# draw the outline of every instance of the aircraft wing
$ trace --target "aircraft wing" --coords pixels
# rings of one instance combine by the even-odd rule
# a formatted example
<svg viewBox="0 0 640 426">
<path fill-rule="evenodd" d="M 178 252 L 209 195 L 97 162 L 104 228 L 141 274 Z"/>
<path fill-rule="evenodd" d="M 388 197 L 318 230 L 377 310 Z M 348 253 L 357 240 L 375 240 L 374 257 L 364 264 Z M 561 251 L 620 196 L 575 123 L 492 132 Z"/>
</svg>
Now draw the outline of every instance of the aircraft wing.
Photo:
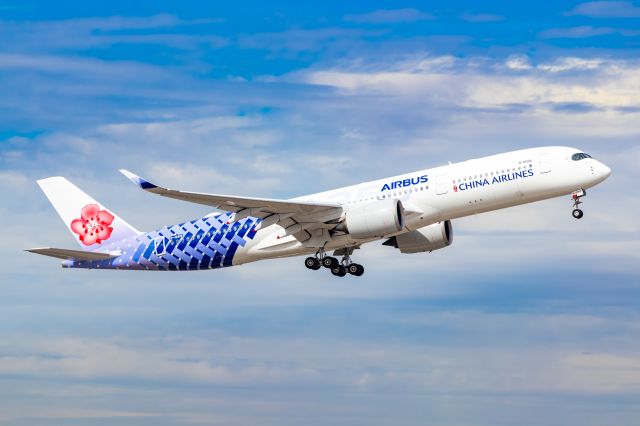
<svg viewBox="0 0 640 426">
<path fill-rule="evenodd" d="M 326 221 L 339 218 L 342 213 L 342 207 L 338 204 L 318 202 L 307 202 L 262 198 L 241 197 L 237 196 L 191 192 L 170 189 L 158 186 L 124 169 L 120 169 L 121 173 L 143 190 L 166 197 L 210 206 L 220 210 L 238 213 L 245 216 L 251 216 L 263 218 L 275 214 L 290 218 L 297 222 Z"/>
<path fill-rule="evenodd" d="M 55 248 L 46 247 L 44 248 L 39 248 L 27 249 L 26 251 L 34 253 L 67 260 L 104 260 L 118 257 L 120 254 L 103 253 L 78 250 Z"/>
</svg>

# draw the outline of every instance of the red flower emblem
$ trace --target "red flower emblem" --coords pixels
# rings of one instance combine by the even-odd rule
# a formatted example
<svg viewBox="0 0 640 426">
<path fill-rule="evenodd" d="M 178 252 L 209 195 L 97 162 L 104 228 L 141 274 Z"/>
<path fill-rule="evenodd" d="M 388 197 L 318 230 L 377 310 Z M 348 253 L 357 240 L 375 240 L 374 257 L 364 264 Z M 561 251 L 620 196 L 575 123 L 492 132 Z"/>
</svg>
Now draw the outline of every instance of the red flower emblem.
<svg viewBox="0 0 640 426">
<path fill-rule="evenodd" d="M 458 189 L 457 185 L 454 184 L 453 189 L 455 193 L 456 191 L 457 193 Z"/>
<path fill-rule="evenodd" d="M 110 226 L 114 220 L 114 216 L 106 210 L 101 210 L 97 204 L 87 204 L 81 211 L 81 218 L 73 220 L 70 225 L 72 231 L 79 235 L 79 240 L 85 245 L 89 246 L 96 243 L 99 244 L 110 237 L 113 230 Z"/>
</svg>

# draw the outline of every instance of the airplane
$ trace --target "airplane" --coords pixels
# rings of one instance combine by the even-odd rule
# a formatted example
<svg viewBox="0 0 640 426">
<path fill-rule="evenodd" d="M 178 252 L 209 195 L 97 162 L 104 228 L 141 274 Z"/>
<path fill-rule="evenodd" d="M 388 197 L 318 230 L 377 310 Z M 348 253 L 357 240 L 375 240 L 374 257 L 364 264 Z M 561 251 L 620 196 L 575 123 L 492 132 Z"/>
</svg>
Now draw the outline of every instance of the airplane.
<svg viewBox="0 0 640 426">
<path fill-rule="evenodd" d="M 217 212 L 202 217 L 149 232 L 140 232 L 63 177 L 51 177 L 36 181 L 80 245 L 80 250 L 45 247 L 26 251 L 62 259 L 63 268 L 177 271 L 215 269 L 267 259 L 306 255 L 305 266 L 312 271 L 327 267 L 334 276 L 362 276 L 365 268 L 351 259 L 354 251 L 370 241 L 385 240 L 381 243 L 406 254 L 428 252 L 448 247 L 453 241 L 452 220 L 463 217 L 571 194 L 573 218 L 579 219 L 584 216 L 580 206 L 587 190 L 605 180 L 611 173 L 610 168 L 578 149 L 566 147 L 538 147 L 509 152 L 418 171 L 286 200 L 282 199 L 256 198 L 182 191 L 158 186 L 124 169 L 119 171 L 145 192 L 216 208 Z"/>
</svg>

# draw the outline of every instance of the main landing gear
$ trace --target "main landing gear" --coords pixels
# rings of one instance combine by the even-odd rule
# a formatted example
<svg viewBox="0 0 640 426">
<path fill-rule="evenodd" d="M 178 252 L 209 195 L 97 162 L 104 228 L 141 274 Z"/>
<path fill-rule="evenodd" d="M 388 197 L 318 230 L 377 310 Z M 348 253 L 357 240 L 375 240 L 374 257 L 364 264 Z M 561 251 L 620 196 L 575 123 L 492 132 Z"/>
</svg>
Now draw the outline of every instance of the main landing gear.
<svg viewBox="0 0 640 426">
<path fill-rule="evenodd" d="M 578 190 L 574 191 L 571 195 L 573 202 L 573 206 L 572 215 L 575 219 L 579 219 L 583 217 L 584 213 L 583 212 L 579 207 L 579 205 L 583 202 L 579 200 L 583 197 L 586 196 L 586 192 L 583 188 Z"/>
<path fill-rule="evenodd" d="M 364 268 L 362 265 L 352 262 L 350 258 L 349 252 L 346 252 L 340 261 L 336 258 L 331 256 L 327 256 L 324 249 L 319 249 L 315 256 L 309 257 L 305 259 L 305 265 L 308 269 L 317 270 L 322 266 L 331 270 L 331 272 L 334 276 L 343 277 L 348 273 L 355 276 L 361 276 L 364 272 Z"/>
</svg>

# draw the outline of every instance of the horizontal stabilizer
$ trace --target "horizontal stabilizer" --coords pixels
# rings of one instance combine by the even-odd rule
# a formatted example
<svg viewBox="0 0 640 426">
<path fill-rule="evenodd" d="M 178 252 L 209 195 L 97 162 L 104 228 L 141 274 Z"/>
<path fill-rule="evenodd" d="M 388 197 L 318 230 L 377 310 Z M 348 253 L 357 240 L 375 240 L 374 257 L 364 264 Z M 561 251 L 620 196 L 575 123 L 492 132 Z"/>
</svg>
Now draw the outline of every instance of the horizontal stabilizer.
<svg viewBox="0 0 640 426">
<path fill-rule="evenodd" d="M 77 250 L 44 247 L 46 248 L 40 248 L 26 249 L 26 251 L 47 256 L 68 260 L 77 260 L 81 261 L 92 260 L 104 260 L 114 258 L 119 256 L 119 254 L 105 253 L 92 252 Z"/>
</svg>

